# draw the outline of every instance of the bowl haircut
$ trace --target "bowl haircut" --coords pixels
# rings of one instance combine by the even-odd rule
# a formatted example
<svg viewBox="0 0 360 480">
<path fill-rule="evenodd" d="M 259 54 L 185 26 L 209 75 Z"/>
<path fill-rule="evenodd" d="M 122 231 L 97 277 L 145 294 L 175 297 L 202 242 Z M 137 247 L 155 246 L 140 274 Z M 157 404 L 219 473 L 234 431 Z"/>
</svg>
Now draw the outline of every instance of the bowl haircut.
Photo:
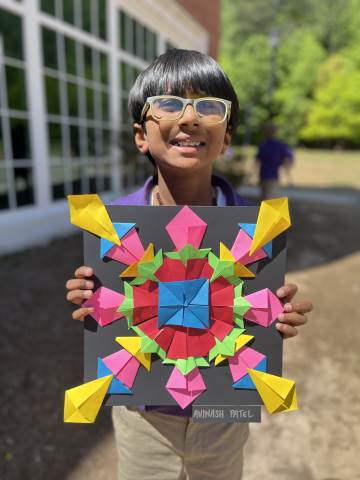
<svg viewBox="0 0 360 480">
<path fill-rule="evenodd" d="M 158 57 L 139 75 L 130 91 L 128 106 L 134 123 L 140 123 L 141 113 L 147 97 L 166 94 L 185 97 L 191 93 L 226 99 L 232 101 L 231 112 L 227 127 L 228 131 L 233 135 L 239 122 L 239 105 L 235 91 L 229 79 L 218 64 L 212 57 L 196 51 L 181 49 L 172 49 Z M 148 158 L 154 163 L 149 153 Z"/>
</svg>

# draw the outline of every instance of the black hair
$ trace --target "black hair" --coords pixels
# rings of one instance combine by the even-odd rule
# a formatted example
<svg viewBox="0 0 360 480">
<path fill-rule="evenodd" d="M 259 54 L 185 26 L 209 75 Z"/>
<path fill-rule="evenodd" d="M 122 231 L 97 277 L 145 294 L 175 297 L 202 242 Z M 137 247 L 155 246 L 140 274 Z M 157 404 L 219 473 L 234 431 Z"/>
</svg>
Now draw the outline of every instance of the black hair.
<svg viewBox="0 0 360 480">
<path fill-rule="evenodd" d="M 233 134 L 239 122 L 239 106 L 237 96 L 229 79 L 215 60 L 209 56 L 193 50 L 177 49 L 172 49 L 158 57 L 138 76 L 129 94 L 129 110 L 134 122 L 140 123 L 141 113 L 147 97 L 168 94 L 179 96 L 184 96 L 189 92 L 199 93 L 229 100 L 232 102 L 230 117 L 228 123 L 228 131 Z"/>
</svg>

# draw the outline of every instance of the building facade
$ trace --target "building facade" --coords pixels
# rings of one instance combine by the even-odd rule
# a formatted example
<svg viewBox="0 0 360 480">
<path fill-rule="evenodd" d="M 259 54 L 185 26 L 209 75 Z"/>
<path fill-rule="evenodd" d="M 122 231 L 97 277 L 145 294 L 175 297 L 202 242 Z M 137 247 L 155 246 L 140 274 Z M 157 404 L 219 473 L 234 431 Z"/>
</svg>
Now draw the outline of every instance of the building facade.
<svg viewBox="0 0 360 480">
<path fill-rule="evenodd" d="M 148 161 L 138 156 L 133 144 L 131 124 L 127 111 L 128 93 L 137 75 L 158 55 L 172 47 L 188 48 L 209 52 L 210 33 L 194 16 L 190 10 L 173 0 L 53 0 L 0 0 L 0 254 L 45 242 L 51 238 L 70 231 L 65 195 L 97 192 L 105 198 L 122 194 L 142 182 L 149 172 Z"/>
</svg>

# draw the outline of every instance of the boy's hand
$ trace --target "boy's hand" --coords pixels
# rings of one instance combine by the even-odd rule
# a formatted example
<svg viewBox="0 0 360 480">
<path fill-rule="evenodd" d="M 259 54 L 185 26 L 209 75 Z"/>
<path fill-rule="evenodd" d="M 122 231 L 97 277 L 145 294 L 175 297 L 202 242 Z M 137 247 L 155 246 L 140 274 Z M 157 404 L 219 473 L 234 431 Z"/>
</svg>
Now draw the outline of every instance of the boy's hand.
<svg viewBox="0 0 360 480">
<path fill-rule="evenodd" d="M 74 274 L 75 278 L 71 279 L 66 282 L 66 288 L 68 291 L 66 298 L 67 300 L 76 305 L 81 305 L 83 302 L 91 297 L 93 293 L 92 289 L 94 288 L 94 281 L 87 279 L 92 276 L 94 272 L 91 267 L 81 266 L 76 270 Z M 87 308 L 81 307 L 73 312 L 72 315 L 73 319 L 83 321 L 85 316 L 87 316 L 95 310 L 92 308 Z"/>
<path fill-rule="evenodd" d="M 277 290 L 277 295 L 284 304 L 284 312 L 278 316 L 279 323 L 276 324 L 276 328 L 282 333 L 285 339 L 293 337 L 297 335 L 298 331 L 296 327 L 303 325 L 307 322 L 307 318 L 305 314 L 311 312 L 313 309 L 313 305 L 310 301 L 304 300 L 305 301 L 291 302 L 298 289 L 297 285 L 291 284 L 286 284 Z"/>
</svg>

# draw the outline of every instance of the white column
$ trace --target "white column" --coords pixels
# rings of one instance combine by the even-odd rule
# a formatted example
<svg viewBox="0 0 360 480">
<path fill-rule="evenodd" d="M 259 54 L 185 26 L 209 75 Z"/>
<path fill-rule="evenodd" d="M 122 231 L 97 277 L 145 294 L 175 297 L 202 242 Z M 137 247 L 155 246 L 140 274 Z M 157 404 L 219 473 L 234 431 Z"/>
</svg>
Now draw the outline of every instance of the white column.
<svg viewBox="0 0 360 480">
<path fill-rule="evenodd" d="M 38 2 L 33 0 L 24 0 L 25 14 L 23 18 L 24 24 L 24 44 L 27 75 L 27 94 L 29 113 L 29 120 L 31 147 L 34 170 L 34 185 L 36 204 L 41 207 L 47 206 L 51 203 L 50 186 L 50 174 L 46 133 L 47 131 L 45 117 L 45 105 L 43 81 L 42 76 L 41 32 L 37 9 Z"/>
<path fill-rule="evenodd" d="M 107 3 L 107 14 L 108 38 L 110 47 L 109 52 L 109 77 L 110 97 L 111 101 L 110 108 L 110 117 L 112 126 L 111 159 L 111 173 L 112 191 L 122 194 L 122 170 L 119 165 L 122 164 L 122 150 L 118 147 L 118 143 L 120 128 L 120 112 L 119 108 L 120 102 L 119 65 L 117 57 L 119 32 L 118 27 L 118 9 L 115 0 L 109 0 Z"/>
</svg>

